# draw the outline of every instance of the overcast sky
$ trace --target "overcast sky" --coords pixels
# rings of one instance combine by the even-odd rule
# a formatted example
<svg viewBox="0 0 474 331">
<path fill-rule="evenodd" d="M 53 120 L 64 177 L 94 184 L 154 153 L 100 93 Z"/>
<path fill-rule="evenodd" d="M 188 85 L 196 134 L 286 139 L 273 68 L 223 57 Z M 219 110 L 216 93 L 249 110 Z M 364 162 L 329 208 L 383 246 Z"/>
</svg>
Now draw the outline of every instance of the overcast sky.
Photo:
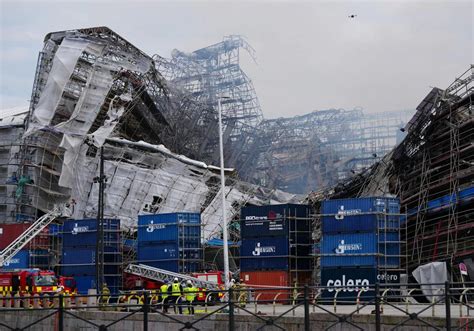
<svg viewBox="0 0 474 331">
<path fill-rule="evenodd" d="M 231 34 L 242 34 L 257 52 L 257 65 L 248 58 L 243 59 L 244 68 L 254 83 L 265 118 L 303 114 L 317 109 L 362 107 L 370 112 L 415 108 L 432 86 L 446 87 L 473 63 L 473 24 L 474 10 L 472 1 L 333 1 L 329 2 L 267 1 L 186 1 L 144 1 L 74 1 L 33 2 L 0 0 L 1 43 L 0 58 L 0 108 L 27 104 L 30 97 L 37 57 L 42 47 L 43 39 L 47 32 L 95 26 L 107 26 L 150 55 L 157 53 L 168 58 L 173 48 L 190 51 L 221 41 L 223 36 Z M 358 15 L 354 19 L 348 18 L 352 14 Z"/>
</svg>

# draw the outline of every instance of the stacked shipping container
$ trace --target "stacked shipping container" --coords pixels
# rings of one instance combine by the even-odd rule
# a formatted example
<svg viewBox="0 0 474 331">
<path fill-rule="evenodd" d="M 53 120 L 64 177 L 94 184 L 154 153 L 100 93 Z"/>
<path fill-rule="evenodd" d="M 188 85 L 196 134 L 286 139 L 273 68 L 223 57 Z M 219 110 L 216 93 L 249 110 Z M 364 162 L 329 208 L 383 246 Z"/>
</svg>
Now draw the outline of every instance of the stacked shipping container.
<svg viewBox="0 0 474 331">
<path fill-rule="evenodd" d="M 311 208 L 307 205 L 284 204 L 282 205 L 274 205 L 253 207 L 245 207 L 241 209 L 241 234 L 240 267 L 241 277 L 245 283 L 255 286 L 261 285 L 266 286 L 299 286 L 310 283 L 311 277 L 312 259 L 310 255 L 312 224 L 310 217 Z M 276 293 L 262 292 L 260 300 L 271 300 Z"/>
<path fill-rule="evenodd" d="M 167 214 L 141 215 L 138 218 L 138 243 L 137 254 L 138 262 L 144 264 L 174 272 L 185 273 L 196 272 L 201 271 L 203 258 L 201 239 L 201 221 L 199 213 L 169 213 Z"/>
<path fill-rule="evenodd" d="M 65 221 L 59 234 L 62 239 L 61 274 L 65 276 L 73 276 L 77 283 L 77 288 L 80 293 L 87 293 L 88 289 L 96 287 L 95 283 L 96 279 L 96 259 L 97 229 L 97 219 L 85 219 L 83 220 L 69 220 Z M 117 293 L 121 285 L 121 268 L 122 255 L 120 249 L 121 241 L 120 228 L 120 220 L 114 219 L 104 219 L 104 272 L 105 282 L 113 294 Z"/>
<path fill-rule="evenodd" d="M 393 198 L 373 198 L 331 200 L 322 202 L 322 240 L 320 253 L 321 257 L 321 286 L 342 286 L 341 291 L 338 295 L 339 299 L 355 300 L 359 290 L 377 282 L 392 282 L 397 283 L 399 280 L 401 251 L 400 253 L 400 205 L 398 200 Z M 323 290 L 323 298 L 332 299 L 335 293 L 334 289 Z M 374 295 L 372 291 L 365 291 L 361 297 Z"/>
<path fill-rule="evenodd" d="M 48 269 L 50 265 L 50 256 L 48 248 L 50 247 L 50 237 L 48 228 L 46 228 L 37 236 L 31 241 L 19 252 L 0 268 L 4 270 L 9 269 L 24 269 L 32 267 L 37 268 Z M 18 223 L 16 224 L 0 224 L 0 251 L 6 248 L 10 244 L 32 225 L 29 223 Z"/>
</svg>

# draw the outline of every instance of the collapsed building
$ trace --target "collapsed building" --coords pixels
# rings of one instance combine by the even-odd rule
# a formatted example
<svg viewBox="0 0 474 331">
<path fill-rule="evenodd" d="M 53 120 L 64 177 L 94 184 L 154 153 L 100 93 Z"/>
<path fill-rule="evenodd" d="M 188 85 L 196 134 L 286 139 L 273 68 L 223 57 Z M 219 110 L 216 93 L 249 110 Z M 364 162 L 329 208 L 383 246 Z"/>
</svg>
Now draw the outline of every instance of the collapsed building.
<svg viewBox="0 0 474 331">
<path fill-rule="evenodd" d="M 320 110 L 305 115 L 286 118 L 264 119 L 257 95 L 251 81 L 240 66 L 241 49 L 255 61 L 255 51 L 241 36 L 227 36 L 222 42 L 187 53 L 174 49 L 170 60 L 154 55 L 159 70 L 171 84 L 189 92 L 193 99 L 216 110 L 220 101 L 224 126 L 225 164 L 236 169 L 241 179 L 262 186 L 299 194 L 304 194 L 322 187 L 329 187 L 373 164 L 394 147 L 403 138 L 398 129 L 404 126 L 412 114 L 410 110 L 369 114 L 358 108 L 350 110 L 338 109 Z M 217 136 L 195 131 L 195 137 L 199 137 L 203 143 L 199 150 L 187 151 L 194 157 L 212 164 L 217 164 L 219 155 L 215 147 L 217 143 Z M 202 117 L 196 117 L 193 127 L 206 119 Z M 210 120 L 210 127 L 217 125 L 215 120 Z"/>
<path fill-rule="evenodd" d="M 0 129 L 2 137 L 0 175 L 0 221 L 10 223 L 34 220 L 53 208 L 56 203 L 67 202 L 73 206 L 73 217 L 77 219 L 97 217 L 99 204 L 98 172 L 102 161 L 106 178 L 104 208 L 104 218 L 120 218 L 124 229 L 134 229 L 138 214 L 189 211 L 202 213 L 204 240 L 220 237 L 222 213 L 219 203 L 220 189 L 218 135 L 218 106 L 222 108 L 226 175 L 226 197 L 228 221 L 232 221 L 244 204 L 259 205 L 302 201 L 305 193 L 333 185 L 343 178 L 360 178 L 366 174 L 365 168 L 379 161 L 403 137 L 399 130 L 407 121 L 410 111 L 368 114 L 361 109 L 328 109 L 290 118 L 264 119 L 254 87 L 240 66 L 239 57 L 242 49 L 254 56 L 252 47 L 239 36 L 226 37 L 222 42 L 188 53 L 173 51 L 171 59 L 147 55 L 119 35 L 105 27 L 49 33 L 45 38 L 43 50 L 39 54 L 29 109 L 2 111 Z M 231 237 L 239 240 L 238 223 L 231 222 Z"/>
<path fill-rule="evenodd" d="M 188 121 L 193 118 L 217 121 L 216 112 L 207 105 L 199 104 L 186 93 L 168 86 L 166 81 L 156 69 L 154 60 L 106 27 L 51 33 L 46 36 L 44 48 L 39 56 L 29 112 L 23 112 L 26 121 L 15 130 L 3 130 L 5 136 L 3 150 L 8 171 L 4 173 L 6 195 L 2 197 L 2 223 L 36 219 L 60 202 L 72 202 L 74 219 L 96 217 L 98 209 L 98 186 L 95 182 L 102 154 L 107 179 L 104 206 L 104 217 L 121 219 L 123 227 L 133 227 L 140 212 L 169 212 L 186 210 L 202 213 L 205 237 L 209 238 L 220 232 L 221 210 L 216 197 L 220 190 L 218 168 L 178 153 L 183 150 L 200 150 L 202 141 L 194 138 L 196 130 L 207 131 L 210 136 L 214 133 L 204 121 L 199 123 L 200 128 L 193 128 Z M 276 190 L 269 190 L 240 181 L 232 169 L 227 169 L 226 191 L 229 219 L 248 201 L 255 204 L 297 201 L 297 196 Z M 202 116 L 196 109 L 202 110 L 206 115 Z"/>
<path fill-rule="evenodd" d="M 474 254 L 474 127 L 474 67 L 472 66 L 445 89 L 433 88 L 417 107 L 415 115 L 402 130 L 408 134 L 403 141 L 380 161 L 356 176 L 339 184 L 334 189 L 312 193 L 308 199 L 317 205 L 321 199 L 394 195 L 400 198 L 402 209 L 406 215 L 405 253 L 407 260 L 406 269 L 412 270 L 419 265 L 435 261 L 446 261 L 450 266 L 463 262 L 470 266 L 474 266 L 472 258 Z M 454 275 L 459 274 L 458 270 L 452 270 Z"/>
</svg>

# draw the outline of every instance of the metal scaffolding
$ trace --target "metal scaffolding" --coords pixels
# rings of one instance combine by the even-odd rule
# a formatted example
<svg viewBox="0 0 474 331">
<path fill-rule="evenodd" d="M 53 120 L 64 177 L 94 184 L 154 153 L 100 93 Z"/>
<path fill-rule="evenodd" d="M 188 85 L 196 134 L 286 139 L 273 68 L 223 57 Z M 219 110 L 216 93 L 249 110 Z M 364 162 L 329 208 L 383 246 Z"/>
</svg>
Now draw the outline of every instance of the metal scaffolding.
<svg viewBox="0 0 474 331">
<path fill-rule="evenodd" d="M 313 199 L 326 195 L 336 198 L 360 196 L 368 196 L 376 194 L 393 194 L 400 197 L 402 206 L 407 213 L 407 233 L 405 250 L 408 256 L 408 269 L 412 270 L 418 265 L 434 261 L 447 261 L 452 264 L 462 262 L 474 255 L 474 205 L 474 155 L 473 151 L 474 145 L 474 67 L 472 66 L 445 89 L 433 88 L 417 108 L 417 112 L 403 130 L 409 132 L 404 141 L 372 168 L 344 183 L 339 184 L 332 193 L 328 192 L 313 195 Z"/>
</svg>

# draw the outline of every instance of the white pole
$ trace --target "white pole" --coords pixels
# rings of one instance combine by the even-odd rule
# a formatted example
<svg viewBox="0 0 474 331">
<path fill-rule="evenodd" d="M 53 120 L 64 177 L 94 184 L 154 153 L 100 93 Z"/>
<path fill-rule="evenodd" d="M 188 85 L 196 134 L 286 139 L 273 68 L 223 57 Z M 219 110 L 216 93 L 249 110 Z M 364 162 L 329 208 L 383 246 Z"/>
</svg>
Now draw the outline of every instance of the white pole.
<svg viewBox="0 0 474 331">
<path fill-rule="evenodd" d="M 222 122 L 221 99 L 219 95 L 218 100 L 218 107 L 219 129 L 219 136 L 220 158 L 220 166 L 221 182 L 222 204 L 222 217 L 223 239 L 224 261 L 224 272 L 225 286 L 228 290 L 230 281 L 229 278 L 229 271 L 228 238 L 228 234 L 226 212 L 225 184 L 224 165 L 223 142 Z"/>
</svg>

